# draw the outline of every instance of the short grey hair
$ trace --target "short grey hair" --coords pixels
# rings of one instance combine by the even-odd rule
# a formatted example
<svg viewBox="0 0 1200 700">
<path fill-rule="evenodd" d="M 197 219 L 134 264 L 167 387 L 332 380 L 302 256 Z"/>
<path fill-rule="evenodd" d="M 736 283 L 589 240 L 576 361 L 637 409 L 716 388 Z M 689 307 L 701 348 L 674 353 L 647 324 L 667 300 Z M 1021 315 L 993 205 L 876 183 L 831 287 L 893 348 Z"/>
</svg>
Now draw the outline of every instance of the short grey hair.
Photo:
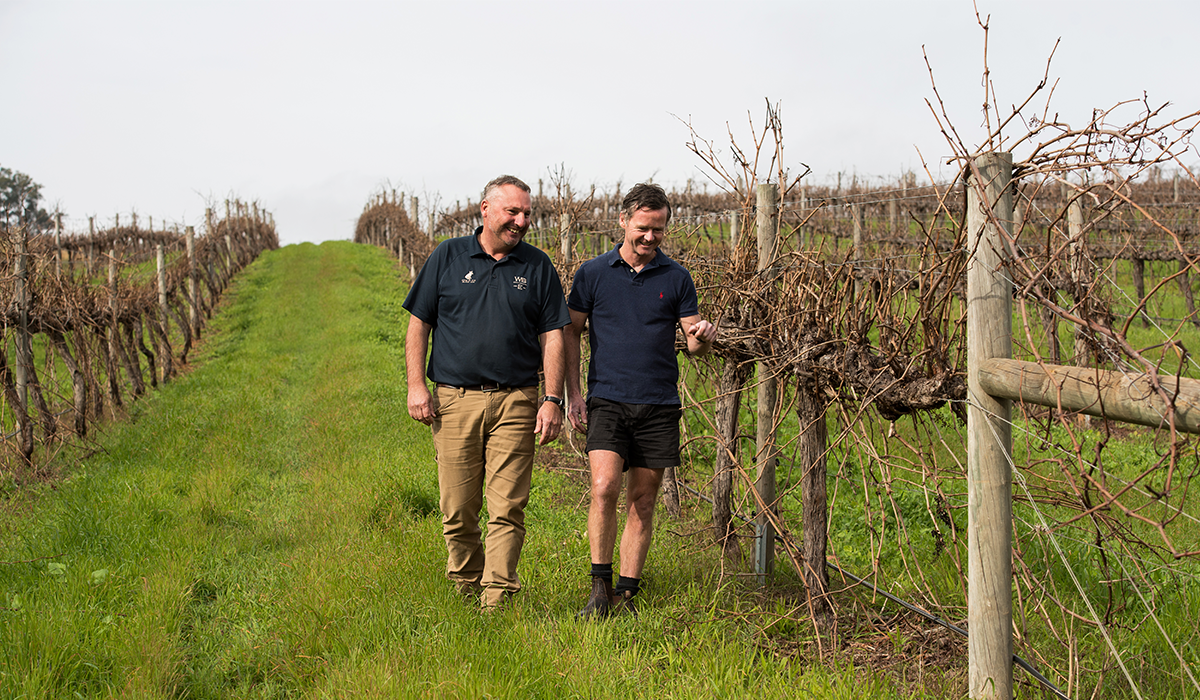
<svg viewBox="0 0 1200 700">
<path fill-rule="evenodd" d="M 487 201 L 494 191 L 501 187 L 510 185 L 518 188 L 527 193 L 531 193 L 531 188 L 524 182 L 515 176 L 509 175 L 501 175 L 488 182 L 483 191 L 481 201 Z"/>
</svg>

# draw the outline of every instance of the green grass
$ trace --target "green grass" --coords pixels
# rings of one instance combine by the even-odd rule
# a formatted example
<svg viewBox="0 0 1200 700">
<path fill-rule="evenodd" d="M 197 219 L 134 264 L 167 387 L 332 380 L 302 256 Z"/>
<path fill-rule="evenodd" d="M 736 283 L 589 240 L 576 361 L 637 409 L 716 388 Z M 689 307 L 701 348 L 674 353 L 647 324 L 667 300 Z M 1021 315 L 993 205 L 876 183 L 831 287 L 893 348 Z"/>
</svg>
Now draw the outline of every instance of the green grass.
<svg viewBox="0 0 1200 700">
<path fill-rule="evenodd" d="M 925 697 L 836 655 L 818 662 L 809 627 L 780 615 L 778 601 L 741 587 L 708 547 L 700 511 L 681 523 L 664 519 L 645 574 L 643 613 L 639 619 L 581 625 L 573 616 L 586 595 L 588 556 L 580 479 L 543 469 L 535 474 L 521 574 L 526 588 L 508 609 L 487 617 L 455 595 L 446 579 L 429 430 L 407 418 L 402 354 L 405 318 L 401 277 L 381 250 L 342 242 L 288 247 L 265 254 L 236 281 L 231 302 L 212 322 L 194 370 L 132 405 L 130 420 L 108 427 L 92 453 L 62 467 L 65 478 L 37 494 L 8 491 L 0 519 L 0 697 L 275 698 L 279 697 L 646 698 L 776 697 L 869 698 Z"/>
</svg>

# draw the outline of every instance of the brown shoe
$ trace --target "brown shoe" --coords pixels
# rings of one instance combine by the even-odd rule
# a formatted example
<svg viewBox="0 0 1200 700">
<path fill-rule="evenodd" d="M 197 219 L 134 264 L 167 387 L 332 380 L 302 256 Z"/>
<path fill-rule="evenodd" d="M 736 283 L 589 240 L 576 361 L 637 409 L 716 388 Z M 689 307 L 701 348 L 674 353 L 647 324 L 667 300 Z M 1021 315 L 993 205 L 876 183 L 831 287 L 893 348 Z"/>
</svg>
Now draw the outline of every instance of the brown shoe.
<svg viewBox="0 0 1200 700">
<path fill-rule="evenodd" d="M 636 618 L 638 614 L 636 604 L 634 599 L 635 593 L 629 590 L 623 590 L 615 595 L 611 608 L 611 615 L 616 616 L 628 616 Z"/>
<path fill-rule="evenodd" d="M 577 615 L 577 619 L 603 619 L 610 615 L 613 601 L 612 596 L 611 583 L 605 579 L 598 577 L 593 577 L 590 597 L 586 605 Z"/>
</svg>

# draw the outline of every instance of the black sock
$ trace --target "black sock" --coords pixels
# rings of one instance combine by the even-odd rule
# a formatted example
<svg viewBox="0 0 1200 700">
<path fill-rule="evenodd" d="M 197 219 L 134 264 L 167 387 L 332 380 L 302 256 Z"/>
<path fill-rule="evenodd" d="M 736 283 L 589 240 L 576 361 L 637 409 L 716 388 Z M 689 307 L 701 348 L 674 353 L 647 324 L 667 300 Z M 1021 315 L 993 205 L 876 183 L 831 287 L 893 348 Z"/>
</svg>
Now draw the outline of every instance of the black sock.
<svg viewBox="0 0 1200 700">
<path fill-rule="evenodd" d="M 630 591 L 630 597 L 637 594 L 640 589 L 640 579 L 622 576 L 619 576 L 613 595 L 618 595 L 626 591 Z"/>
<path fill-rule="evenodd" d="M 591 577 L 604 579 L 611 587 L 613 575 L 613 567 L 612 563 L 603 564 L 591 563 Z"/>
</svg>

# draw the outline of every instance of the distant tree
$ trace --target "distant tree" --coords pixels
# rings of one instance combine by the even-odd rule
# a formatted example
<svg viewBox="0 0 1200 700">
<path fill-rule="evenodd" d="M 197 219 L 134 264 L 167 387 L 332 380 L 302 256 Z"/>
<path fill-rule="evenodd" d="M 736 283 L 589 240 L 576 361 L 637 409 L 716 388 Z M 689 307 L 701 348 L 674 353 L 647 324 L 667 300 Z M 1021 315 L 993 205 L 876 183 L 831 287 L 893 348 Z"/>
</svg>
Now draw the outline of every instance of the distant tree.
<svg viewBox="0 0 1200 700">
<path fill-rule="evenodd" d="M 49 227 L 52 221 L 50 214 L 38 205 L 41 199 L 40 186 L 29 175 L 0 166 L 0 228 L 31 224 L 39 228 Z"/>
</svg>

